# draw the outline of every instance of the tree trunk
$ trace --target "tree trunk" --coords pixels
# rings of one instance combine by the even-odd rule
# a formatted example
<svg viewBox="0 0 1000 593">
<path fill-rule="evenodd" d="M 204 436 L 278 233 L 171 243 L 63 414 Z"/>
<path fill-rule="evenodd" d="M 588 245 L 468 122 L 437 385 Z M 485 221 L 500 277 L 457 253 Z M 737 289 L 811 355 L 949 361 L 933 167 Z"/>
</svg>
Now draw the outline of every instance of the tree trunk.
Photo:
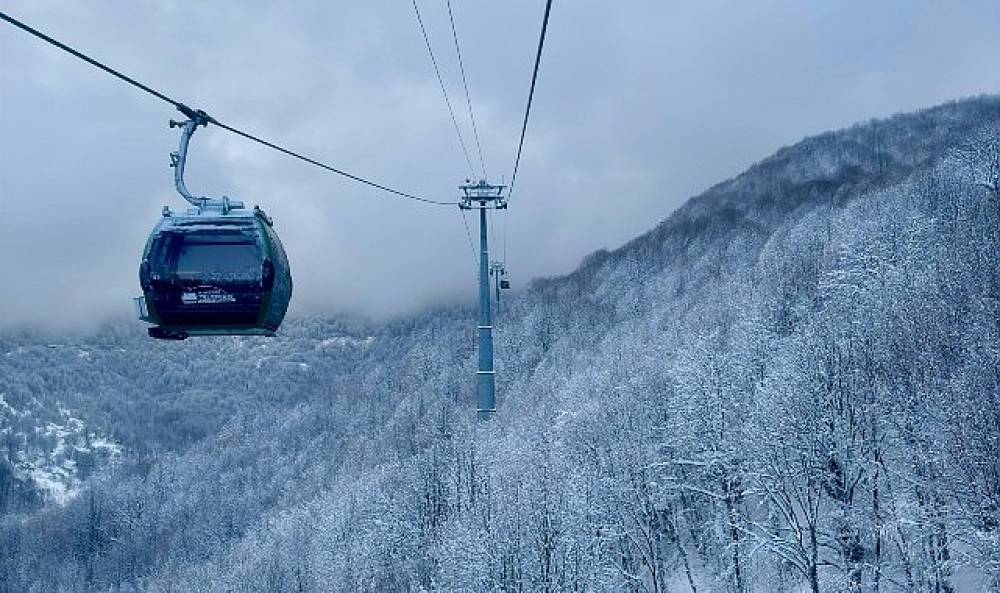
<svg viewBox="0 0 1000 593">
<path fill-rule="evenodd" d="M 809 584 L 811 593 L 820 593 L 818 578 L 818 552 L 817 529 L 815 524 L 809 524 L 810 548 L 810 557 L 808 569 Z"/>
<path fill-rule="evenodd" d="M 732 555 L 734 582 L 735 589 L 737 593 L 744 593 L 745 589 L 740 558 L 739 545 L 740 547 L 740 534 L 737 528 L 737 513 L 735 497 L 732 493 L 732 485 L 727 475 L 723 475 L 722 482 L 729 525 L 730 537 L 732 549 Z"/>
</svg>

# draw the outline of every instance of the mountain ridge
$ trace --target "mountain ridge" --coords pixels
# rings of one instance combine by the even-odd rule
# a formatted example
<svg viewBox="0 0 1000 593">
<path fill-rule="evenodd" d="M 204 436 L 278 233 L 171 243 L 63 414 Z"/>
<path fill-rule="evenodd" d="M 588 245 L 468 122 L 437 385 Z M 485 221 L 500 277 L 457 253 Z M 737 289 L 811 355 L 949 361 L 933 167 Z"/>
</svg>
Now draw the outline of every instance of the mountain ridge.
<svg viewBox="0 0 1000 593">
<path fill-rule="evenodd" d="M 782 147 L 737 175 L 713 185 L 706 190 L 690 198 L 653 228 L 615 249 L 600 249 L 586 256 L 578 268 L 565 276 L 570 276 L 588 266 L 603 261 L 606 255 L 621 254 L 658 240 L 665 241 L 667 233 L 683 233 L 682 226 L 695 225 L 729 211 L 738 214 L 752 213 L 755 208 L 772 204 L 749 204 L 740 197 L 753 188 L 768 185 L 761 177 L 776 177 L 775 171 L 794 157 L 801 157 L 849 137 L 856 150 L 847 167 L 860 166 L 861 170 L 871 174 L 881 164 L 886 170 L 884 177 L 875 180 L 870 189 L 902 180 L 918 167 L 931 167 L 943 152 L 942 145 L 947 143 L 946 138 L 937 138 L 931 148 L 926 148 L 926 141 L 910 138 L 909 146 L 925 148 L 885 156 L 892 159 L 889 163 L 881 160 L 879 150 L 874 146 L 864 146 L 857 137 L 868 137 L 877 147 L 879 132 L 887 133 L 898 127 L 906 127 L 929 117 L 932 123 L 922 122 L 927 127 L 942 127 L 943 120 L 951 119 L 956 133 L 963 134 L 987 121 L 1000 121 L 1000 95 L 980 95 L 956 100 L 908 113 L 900 113 L 882 118 L 875 118 L 833 131 L 828 131 L 807 137 L 794 144 Z M 833 179 L 831 173 L 839 172 L 845 165 L 841 164 L 840 168 L 807 177 L 801 181 L 820 185 Z M 802 205 L 787 201 L 790 211 Z M 907 159 L 901 156 L 914 154 L 920 157 Z M 841 158 L 825 155 L 829 161 Z"/>
</svg>

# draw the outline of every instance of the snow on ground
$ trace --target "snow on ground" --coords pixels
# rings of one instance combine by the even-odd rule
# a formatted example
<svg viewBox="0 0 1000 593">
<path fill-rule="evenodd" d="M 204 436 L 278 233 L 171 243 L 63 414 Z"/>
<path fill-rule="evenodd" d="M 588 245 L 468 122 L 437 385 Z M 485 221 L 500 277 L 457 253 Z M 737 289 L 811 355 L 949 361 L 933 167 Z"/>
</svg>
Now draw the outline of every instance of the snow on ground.
<svg viewBox="0 0 1000 593">
<path fill-rule="evenodd" d="M 8 415 L 12 417 L 23 417 L 29 413 L 26 411 L 19 411 L 16 409 L 6 401 L 4 393 L 0 393 L 0 419 L 1 421 L 4 415 Z"/>
<path fill-rule="evenodd" d="M 84 481 L 95 468 L 114 462 L 123 454 L 122 447 L 107 437 L 89 430 L 83 421 L 74 415 L 73 411 L 61 405 L 57 406 L 55 418 L 39 409 L 16 410 L 0 393 L 0 433 L 11 435 L 20 442 L 19 449 L 11 461 L 17 479 L 28 481 L 42 494 L 45 500 L 64 506 L 80 492 Z"/>
<path fill-rule="evenodd" d="M 123 449 L 121 445 L 104 437 L 97 437 L 91 441 L 91 448 L 94 450 L 106 451 L 110 457 L 115 458 L 119 456 L 123 453 Z"/>
<path fill-rule="evenodd" d="M 42 492 L 45 499 L 54 502 L 59 505 L 64 505 L 71 500 L 78 494 L 80 485 L 79 480 L 75 478 L 72 466 L 54 466 L 56 467 L 40 468 L 34 467 L 26 472 L 37 489 Z"/>
<path fill-rule="evenodd" d="M 367 347 L 376 339 L 372 336 L 364 338 L 357 338 L 349 336 L 334 336 L 336 337 L 327 338 L 319 342 L 317 348 L 337 347 L 341 348 L 354 346 L 355 347 Z"/>
</svg>

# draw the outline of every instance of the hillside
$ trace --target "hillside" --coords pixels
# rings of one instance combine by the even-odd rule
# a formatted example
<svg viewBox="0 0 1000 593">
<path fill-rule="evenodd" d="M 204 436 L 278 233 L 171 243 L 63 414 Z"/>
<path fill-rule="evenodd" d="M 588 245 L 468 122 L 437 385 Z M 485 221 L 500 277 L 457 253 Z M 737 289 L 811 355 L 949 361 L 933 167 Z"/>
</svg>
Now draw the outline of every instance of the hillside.
<svg viewBox="0 0 1000 593">
<path fill-rule="evenodd" d="M 292 320 L 277 338 L 153 343 L 136 326 L 111 327 L 72 344 L 51 345 L 41 337 L 23 334 L 0 337 L 0 427 L 7 444 L 0 468 L 0 593 L 31 591 L 733 591 L 1000 591 L 1000 193 L 1000 97 L 980 97 L 819 135 L 784 149 L 691 200 L 649 232 L 616 250 L 594 253 L 569 276 L 538 280 L 504 303 L 496 322 L 499 413 L 487 426 L 474 423 L 472 309 L 441 309 L 383 325 L 316 319 Z M 44 427 L 70 425 L 79 422 L 73 446 L 90 461 L 86 472 L 66 464 Z M 63 469 L 58 497 L 31 468 Z"/>
</svg>

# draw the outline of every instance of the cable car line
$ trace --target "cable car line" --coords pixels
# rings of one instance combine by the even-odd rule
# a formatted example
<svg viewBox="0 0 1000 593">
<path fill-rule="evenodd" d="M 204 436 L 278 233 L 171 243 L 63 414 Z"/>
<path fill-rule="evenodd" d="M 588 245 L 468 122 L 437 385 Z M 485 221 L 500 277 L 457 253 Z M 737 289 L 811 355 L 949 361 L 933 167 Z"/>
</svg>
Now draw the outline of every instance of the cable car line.
<svg viewBox="0 0 1000 593">
<path fill-rule="evenodd" d="M 482 151 L 480 139 L 472 105 L 463 62 L 450 0 L 447 0 L 447 5 L 450 23 L 455 47 L 458 58 L 463 85 L 469 113 L 483 176 L 483 179 L 488 179 L 488 176 Z"/>
<path fill-rule="evenodd" d="M 547 0 L 543 20 L 534 66 L 532 78 L 522 127 L 511 183 L 508 192 L 508 201 L 512 193 L 516 180 L 520 160 L 535 87 L 549 18 L 552 0 Z"/>
<path fill-rule="evenodd" d="M 474 245 L 472 239 L 470 229 L 469 231 L 466 215 L 466 211 L 460 208 L 460 212 L 465 230 L 469 246 L 473 257 L 474 265 L 478 265 L 478 259 Z"/>
<path fill-rule="evenodd" d="M 172 105 L 180 111 L 191 117 L 185 110 L 190 111 L 184 104 L 137 81 L 119 72 L 59 41 L 0 11 L 0 18 L 34 36 L 118 78 Z"/>
<path fill-rule="evenodd" d="M 495 232 L 488 237 L 489 249 L 491 253 L 495 253 L 496 240 Z M 489 220 L 489 225 L 494 228 L 496 227 L 494 220 L 494 209 L 489 209 L 487 213 Z"/>
<path fill-rule="evenodd" d="M 211 123 L 230 132 L 278 151 L 292 157 L 355 181 L 397 196 L 429 204 L 453 206 L 459 202 L 451 201 L 439 201 L 400 191 L 350 173 L 308 157 L 221 122 L 201 110 L 192 109 L 183 103 L 132 78 L 75 49 L 0 11 L 1 19 L 30 34 L 143 91 L 171 105 L 190 119 Z"/>
<path fill-rule="evenodd" d="M 430 43 L 416 0 L 411 0 L 421 32 L 426 46 L 445 101 L 455 130 L 470 171 L 475 178 L 475 170 L 466 145 L 463 138 L 451 103 L 439 69 L 438 64 Z"/>
<path fill-rule="evenodd" d="M 508 190 L 508 201 L 512 194 L 516 181 L 528 121 L 537 79 L 538 72 L 552 4 L 552 0 L 547 0 L 538 45 L 524 118 L 510 186 Z M 508 218 L 509 214 L 505 212 L 504 217 L 502 249 L 502 261 L 506 266 L 507 244 L 507 238 L 509 222 Z"/>
<path fill-rule="evenodd" d="M 459 203 L 454 201 L 440 201 L 422 197 L 397 190 L 349 173 L 282 147 L 230 126 L 212 119 L 211 123 L 240 136 L 316 166 L 330 171 L 358 182 L 404 198 L 434 205 L 453 206 Z"/>
<path fill-rule="evenodd" d="M 509 222 L 509 213 L 505 209 L 503 217 L 504 222 L 503 227 L 502 255 L 501 261 L 506 265 L 507 245 L 507 229 Z"/>
</svg>

